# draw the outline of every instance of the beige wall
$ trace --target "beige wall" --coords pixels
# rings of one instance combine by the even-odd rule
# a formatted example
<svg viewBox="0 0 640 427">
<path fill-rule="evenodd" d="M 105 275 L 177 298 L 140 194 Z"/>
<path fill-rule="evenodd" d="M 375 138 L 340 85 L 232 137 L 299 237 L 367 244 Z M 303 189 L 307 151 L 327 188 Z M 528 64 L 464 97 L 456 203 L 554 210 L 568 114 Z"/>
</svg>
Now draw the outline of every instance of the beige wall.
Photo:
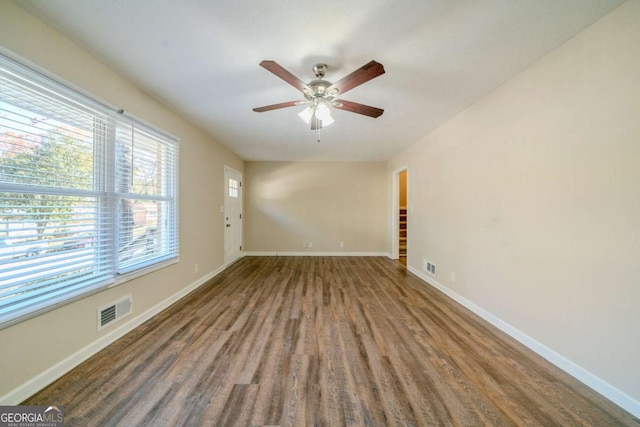
<svg viewBox="0 0 640 427">
<path fill-rule="evenodd" d="M 437 281 L 635 399 L 640 400 L 640 215 L 640 1 L 628 2 L 429 135 L 388 163 L 388 172 L 408 164 L 410 189 L 409 265 L 421 271 L 423 257 L 438 265 Z"/>
<path fill-rule="evenodd" d="M 96 309 L 130 293 L 133 297 L 133 317 L 147 310 L 221 266 L 223 262 L 223 220 L 219 208 L 223 203 L 223 166 L 226 164 L 242 172 L 243 161 L 171 111 L 150 98 L 67 39 L 8 1 L 0 1 L 0 45 L 104 100 L 114 104 L 180 138 L 180 262 L 161 270 L 0 331 L 0 398 L 25 382 L 91 343 L 115 327 L 109 327 L 97 334 L 96 325 Z M 194 273 L 195 263 L 199 264 L 199 273 Z"/>
<path fill-rule="evenodd" d="M 245 168 L 245 220 L 244 229 L 246 250 L 250 252 L 371 252 L 386 253 L 388 245 L 388 217 L 390 197 L 385 163 L 307 162 L 247 162 Z M 313 247 L 302 248 L 302 242 L 313 242 Z M 344 247 L 340 247 L 339 242 L 344 242 Z"/>
</svg>

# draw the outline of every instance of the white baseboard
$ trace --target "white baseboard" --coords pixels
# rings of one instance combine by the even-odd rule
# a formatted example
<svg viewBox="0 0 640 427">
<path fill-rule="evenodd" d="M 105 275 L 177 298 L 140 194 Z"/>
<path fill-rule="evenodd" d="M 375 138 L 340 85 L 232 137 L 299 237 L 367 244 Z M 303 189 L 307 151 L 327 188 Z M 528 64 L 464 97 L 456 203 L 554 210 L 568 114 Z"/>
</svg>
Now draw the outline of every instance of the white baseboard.
<svg viewBox="0 0 640 427">
<path fill-rule="evenodd" d="M 384 256 L 389 257 L 389 254 L 384 252 L 278 252 L 272 251 L 274 252 L 244 252 L 244 256 L 311 256 L 315 257 L 326 256 L 352 256 L 356 257 L 367 256 Z"/>
<path fill-rule="evenodd" d="M 468 300 L 454 291 L 436 281 L 433 277 L 426 274 L 409 265 L 408 270 L 430 285 L 439 290 L 452 299 L 473 312 L 558 367 L 633 415 L 640 418 L 640 402 L 563 356 L 542 344 L 511 325 Z"/>
<path fill-rule="evenodd" d="M 99 351 L 103 349 L 124 335 L 162 311 L 225 270 L 225 265 L 211 272 L 144 312 L 132 318 L 128 322 L 124 323 L 68 357 L 55 365 L 37 375 L 30 380 L 0 398 L 0 405 L 17 405 L 62 376 Z"/>
</svg>

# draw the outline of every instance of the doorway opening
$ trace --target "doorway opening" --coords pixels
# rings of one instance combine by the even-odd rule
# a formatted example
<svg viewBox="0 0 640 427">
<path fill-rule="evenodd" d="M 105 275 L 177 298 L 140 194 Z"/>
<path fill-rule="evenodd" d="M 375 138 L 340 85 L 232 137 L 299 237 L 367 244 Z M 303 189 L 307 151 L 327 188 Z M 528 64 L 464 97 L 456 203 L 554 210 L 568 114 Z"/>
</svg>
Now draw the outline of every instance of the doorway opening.
<svg viewBox="0 0 640 427">
<path fill-rule="evenodd" d="M 398 186 L 399 190 L 398 206 L 398 258 L 401 263 L 406 266 L 407 262 L 407 206 L 407 169 L 398 174 Z"/>
<path fill-rule="evenodd" d="M 392 233 L 391 240 L 392 244 L 391 251 L 392 259 L 397 259 L 405 266 L 407 265 L 409 229 L 408 224 L 408 217 L 410 212 L 409 205 L 408 172 L 408 168 L 406 166 L 392 172 L 392 178 L 393 197 L 392 204 Z"/>
</svg>

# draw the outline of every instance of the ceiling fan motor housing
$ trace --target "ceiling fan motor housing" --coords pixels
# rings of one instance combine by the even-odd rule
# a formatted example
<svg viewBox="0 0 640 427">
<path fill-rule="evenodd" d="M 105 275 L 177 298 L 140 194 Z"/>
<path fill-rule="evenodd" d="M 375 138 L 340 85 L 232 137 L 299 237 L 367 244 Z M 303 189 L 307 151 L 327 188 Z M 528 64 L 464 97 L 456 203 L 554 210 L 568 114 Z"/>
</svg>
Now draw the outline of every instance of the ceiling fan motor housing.
<svg viewBox="0 0 640 427">
<path fill-rule="evenodd" d="M 326 64 L 319 63 L 313 66 L 313 70 L 317 79 L 308 83 L 308 90 L 303 90 L 306 100 L 312 101 L 317 98 L 322 98 L 330 102 L 335 98 L 338 93 L 337 88 L 334 88 L 329 91 L 326 90 L 333 85 L 332 83 L 323 79 L 326 73 L 328 68 Z"/>
</svg>

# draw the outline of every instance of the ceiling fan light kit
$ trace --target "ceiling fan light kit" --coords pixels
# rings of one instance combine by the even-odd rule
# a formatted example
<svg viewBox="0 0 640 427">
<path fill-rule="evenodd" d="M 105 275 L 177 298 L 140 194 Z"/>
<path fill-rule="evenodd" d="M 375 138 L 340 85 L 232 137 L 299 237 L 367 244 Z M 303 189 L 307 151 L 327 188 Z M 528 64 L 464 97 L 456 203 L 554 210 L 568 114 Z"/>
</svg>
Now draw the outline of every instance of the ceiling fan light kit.
<svg viewBox="0 0 640 427">
<path fill-rule="evenodd" d="M 299 118 L 307 124 L 311 124 L 313 120 L 318 120 L 322 123 L 320 127 L 325 127 L 330 125 L 335 122 L 332 117 L 328 102 L 322 98 L 315 98 L 309 102 L 307 107 L 298 114 Z"/>
<path fill-rule="evenodd" d="M 292 101 L 255 108 L 252 111 L 261 112 L 301 105 L 306 105 L 305 109 L 298 114 L 299 118 L 310 126 L 310 130 L 318 130 L 334 123 L 330 107 L 364 115 L 374 118 L 379 117 L 385 111 L 379 108 L 344 100 L 337 100 L 338 96 L 368 81 L 385 73 L 383 65 L 375 61 L 371 61 L 335 83 L 330 82 L 323 79 L 328 69 L 327 65 L 322 63 L 316 64 L 313 68 L 316 79 L 306 84 L 274 61 L 264 60 L 259 65 L 282 79 L 303 93 L 305 101 Z"/>
</svg>

